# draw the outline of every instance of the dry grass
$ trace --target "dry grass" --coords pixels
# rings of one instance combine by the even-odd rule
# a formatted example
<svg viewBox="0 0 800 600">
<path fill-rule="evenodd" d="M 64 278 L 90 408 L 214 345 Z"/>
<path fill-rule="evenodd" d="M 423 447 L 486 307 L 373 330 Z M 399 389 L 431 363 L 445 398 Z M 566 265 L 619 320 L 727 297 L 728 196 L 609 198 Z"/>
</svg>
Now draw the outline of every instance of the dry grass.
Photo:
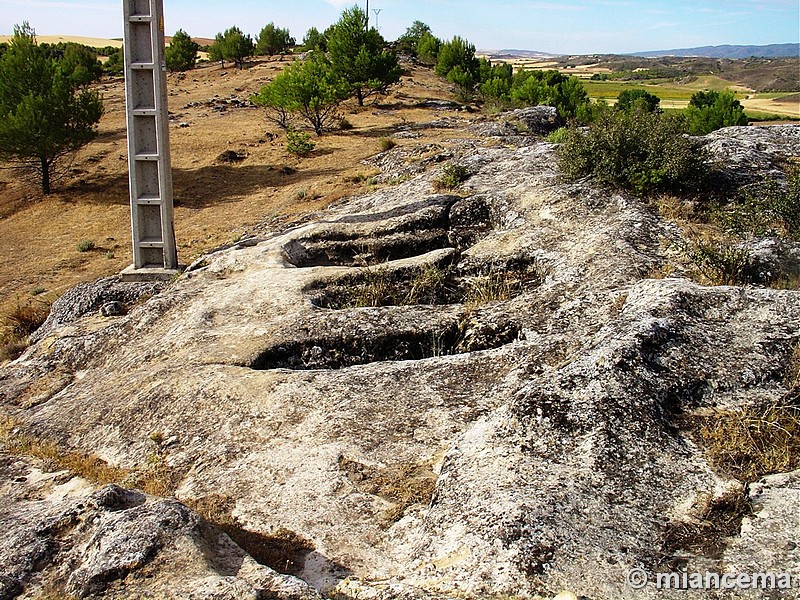
<svg viewBox="0 0 800 600">
<path fill-rule="evenodd" d="M 522 288 L 522 283 L 517 275 L 506 271 L 492 269 L 487 275 L 475 277 L 466 282 L 466 293 L 464 302 L 465 306 L 469 308 L 493 302 L 508 300 L 518 295 Z"/>
<path fill-rule="evenodd" d="M 691 223 L 696 223 L 699 219 L 696 210 L 696 205 L 694 201 L 668 194 L 662 194 L 651 200 L 659 215 L 664 219 L 684 225 Z"/>
<path fill-rule="evenodd" d="M 183 472 L 168 466 L 165 452 L 157 450 L 151 453 L 146 464 L 138 469 L 129 469 L 113 466 L 93 454 L 65 450 L 54 442 L 24 432 L 21 427 L 12 418 L 0 417 L 0 444 L 9 454 L 33 457 L 43 461 L 45 468 L 53 470 L 63 470 L 99 485 L 113 483 L 127 487 L 135 487 L 148 494 L 162 497 L 173 495 L 183 476 Z"/>
<path fill-rule="evenodd" d="M 794 345 L 789 361 L 785 377 L 785 385 L 791 390 L 797 390 L 800 386 L 800 341 Z"/>
<path fill-rule="evenodd" d="M 799 390 L 795 387 L 784 402 L 776 402 L 763 408 L 752 408 L 737 412 L 719 412 L 704 418 L 700 428 L 700 434 L 710 458 L 716 467 L 744 481 L 753 481 L 767 474 L 791 471 L 800 468 L 800 408 L 797 404 Z M 796 358 L 791 376 L 796 386 L 797 375 Z"/>
<path fill-rule="evenodd" d="M 284 68 L 289 61 L 254 59 L 246 69 L 221 70 L 218 64 L 206 64 L 188 73 L 168 75 L 169 107 L 177 123 L 170 131 L 175 200 L 175 225 L 180 263 L 188 264 L 241 232 L 269 221 L 276 227 L 315 212 L 344 197 L 365 191 L 365 185 L 375 173 L 366 173 L 362 161 L 378 153 L 380 137 L 390 138 L 404 123 L 425 122 L 460 113 L 416 107 L 421 100 L 432 98 L 449 99 L 449 84 L 427 70 L 415 68 L 376 105 L 359 108 L 351 101 L 342 106 L 353 129 L 329 133 L 316 139 L 316 150 L 298 165 L 287 155 L 283 133 L 267 122 L 262 109 L 229 107 L 218 111 L 208 100 L 235 97 L 246 99 Z M 0 252 L 4 258 L 0 268 L 0 320 L 16 308 L 16 297 L 35 287 L 45 288 L 56 297 L 77 283 L 117 273 L 130 264 L 130 239 L 123 79 L 115 78 L 99 84 L 106 110 L 99 126 L 98 138 L 79 152 L 61 188 L 45 198 L 17 172 L 0 170 Z M 422 130 L 419 142 L 448 147 L 451 130 L 432 128 Z M 216 158 L 227 149 L 247 157 L 237 164 L 219 164 Z M 94 252 L 76 252 L 76 243 L 82 239 L 94 240 L 96 247 Z"/>
<path fill-rule="evenodd" d="M 31 298 L 21 305 L 18 297 L 16 307 L 6 314 L 5 318 L 0 321 L 0 362 L 17 358 L 27 347 L 27 337 L 41 326 L 49 315 L 51 303 L 47 299 Z"/>
<path fill-rule="evenodd" d="M 422 464 L 402 463 L 384 468 L 372 467 L 347 458 L 343 455 L 339 460 L 339 467 L 361 492 L 382 497 L 394 504 L 384 515 L 387 523 L 391 524 L 400 519 L 408 508 L 417 504 L 429 504 L 435 489 L 436 476 L 431 470 L 430 465 Z"/>
<path fill-rule="evenodd" d="M 110 465 L 95 455 L 76 452 L 64 451 L 54 443 L 23 432 L 15 422 L 7 417 L 0 417 L 0 443 L 7 452 L 14 455 L 21 455 L 34 457 L 43 461 L 46 467 L 55 470 L 64 470 L 98 484 L 119 483 L 124 481 L 131 475 L 131 471 Z"/>
</svg>

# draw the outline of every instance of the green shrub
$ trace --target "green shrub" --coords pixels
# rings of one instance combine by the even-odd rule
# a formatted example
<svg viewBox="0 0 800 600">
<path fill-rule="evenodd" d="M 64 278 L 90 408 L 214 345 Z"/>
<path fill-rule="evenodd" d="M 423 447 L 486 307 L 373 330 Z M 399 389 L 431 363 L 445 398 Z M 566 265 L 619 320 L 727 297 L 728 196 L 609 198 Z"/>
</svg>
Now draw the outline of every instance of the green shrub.
<svg viewBox="0 0 800 600">
<path fill-rule="evenodd" d="M 631 190 L 646 195 L 662 192 L 683 192 L 701 190 L 709 173 L 704 154 L 698 143 L 683 135 L 683 122 L 679 119 L 635 108 L 630 111 L 604 111 L 587 133 L 574 127 L 570 129 L 558 150 L 558 162 L 564 176 L 571 181 L 591 174 L 603 184 Z"/>
<path fill-rule="evenodd" d="M 434 187 L 437 191 L 446 190 L 454 190 L 462 183 L 468 179 L 472 174 L 469 168 L 464 165 L 456 163 L 451 163 L 444 167 L 441 174 L 434 182 Z"/>
<path fill-rule="evenodd" d="M 637 107 L 645 110 L 648 112 L 659 112 L 660 98 L 650 93 L 643 89 L 637 88 L 623 90 L 618 96 L 616 107 L 619 110 L 632 110 Z"/>
<path fill-rule="evenodd" d="M 685 112 L 689 132 L 694 135 L 704 135 L 723 127 L 747 125 L 748 121 L 743 108 L 732 92 L 702 91 L 694 93 L 691 98 L 690 103 Z"/>
<path fill-rule="evenodd" d="M 95 247 L 95 243 L 91 240 L 83 240 L 78 243 L 76 247 L 78 251 L 82 253 L 92 251 Z"/>
<path fill-rule="evenodd" d="M 545 140 L 552 143 L 562 143 L 567 137 L 569 129 L 565 127 L 560 127 L 549 134 L 545 138 Z"/>
<path fill-rule="evenodd" d="M 315 143 L 310 139 L 310 135 L 306 133 L 297 131 L 291 128 L 289 128 L 286 133 L 287 145 L 287 151 L 290 153 L 300 157 L 309 155 L 315 147 Z"/>
</svg>

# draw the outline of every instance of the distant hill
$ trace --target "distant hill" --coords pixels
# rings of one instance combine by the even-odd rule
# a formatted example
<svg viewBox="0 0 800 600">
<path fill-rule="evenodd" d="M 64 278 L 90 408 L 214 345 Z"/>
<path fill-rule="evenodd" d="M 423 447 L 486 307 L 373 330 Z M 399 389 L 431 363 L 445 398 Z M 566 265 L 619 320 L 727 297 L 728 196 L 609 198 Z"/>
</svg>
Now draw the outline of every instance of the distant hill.
<svg viewBox="0 0 800 600">
<path fill-rule="evenodd" d="M 117 48 L 122 47 L 122 39 L 116 39 L 100 38 L 77 36 L 42 35 L 36 34 L 36 41 L 40 43 L 54 44 L 71 42 L 85 45 L 91 47 L 101 48 L 109 46 Z M 0 36 L 0 43 L 8 43 L 14 36 Z"/>
<path fill-rule="evenodd" d="M 531 59 L 556 57 L 562 55 L 530 50 L 508 49 L 502 49 L 500 50 L 480 50 L 476 53 L 479 55 L 490 57 L 497 59 L 504 58 L 527 58 Z"/>
<path fill-rule="evenodd" d="M 783 57 L 800 57 L 800 44 L 788 43 L 789 44 L 753 45 L 725 45 L 654 51 L 632 53 L 633 56 L 648 57 L 663 57 L 667 56 L 688 57 L 697 57 L 739 59 L 754 57 L 776 58 Z"/>
</svg>

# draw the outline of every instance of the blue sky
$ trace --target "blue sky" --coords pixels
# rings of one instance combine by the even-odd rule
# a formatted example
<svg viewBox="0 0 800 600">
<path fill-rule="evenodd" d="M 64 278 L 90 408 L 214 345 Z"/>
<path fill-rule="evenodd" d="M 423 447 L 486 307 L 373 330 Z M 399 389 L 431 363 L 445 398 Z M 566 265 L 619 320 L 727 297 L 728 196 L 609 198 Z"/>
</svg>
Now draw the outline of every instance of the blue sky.
<svg viewBox="0 0 800 600">
<path fill-rule="evenodd" d="M 787 43 L 800 41 L 800 2 L 796 0 L 567 0 L 563 3 L 552 0 L 370 0 L 370 10 L 379 8 L 378 26 L 386 39 L 396 39 L 415 18 L 428 23 L 438 37 L 447 38 L 457 34 L 467 38 L 480 49 L 514 48 L 573 54 L 600 52 L 619 53 L 706 45 Z M 253 34 L 270 21 L 289 29 L 299 41 L 309 27 L 315 26 L 321 30 L 336 20 L 341 10 L 356 3 L 352 0 L 286 0 L 282 1 L 226 0 L 164 0 L 165 26 L 168 35 L 180 28 L 197 37 L 212 37 L 215 33 L 233 25 Z M 0 34 L 10 34 L 14 24 L 27 19 L 39 34 L 82 35 L 96 37 L 121 37 L 122 0 L 0 0 Z M 364 8 L 366 0 L 357 3 Z"/>
</svg>

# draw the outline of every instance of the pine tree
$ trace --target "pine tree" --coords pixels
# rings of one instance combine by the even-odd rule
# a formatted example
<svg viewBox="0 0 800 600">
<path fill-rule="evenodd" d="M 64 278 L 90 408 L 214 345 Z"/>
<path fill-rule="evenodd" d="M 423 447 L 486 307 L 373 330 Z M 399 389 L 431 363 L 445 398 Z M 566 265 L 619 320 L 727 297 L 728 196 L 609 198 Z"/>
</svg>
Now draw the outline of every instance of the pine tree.
<svg viewBox="0 0 800 600">
<path fill-rule="evenodd" d="M 165 59 L 167 68 L 171 71 L 186 71 L 194 68 L 197 60 L 197 53 L 199 49 L 199 45 L 183 30 L 178 30 L 173 37 L 170 44 L 165 51 Z"/>
<path fill-rule="evenodd" d="M 60 159 L 72 153 L 92 140 L 97 134 L 96 126 L 103 112 L 102 100 L 98 92 L 85 89 L 79 90 L 79 85 L 59 65 L 57 59 L 49 58 L 41 47 L 37 45 L 34 31 L 25 23 L 20 27 L 16 27 L 9 47 L 0 60 L 0 158 L 31 170 L 38 176 L 43 193 L 50 193 Z"/>
<path fill-rule="evenodd" d="M 260 55 L 265 55 L 270 56 L 284 53 L 295 43 L 295 39 L 291 37 L 289 30 L 277 27 L 271 22 L 260 31 L 256 47 L 256 52 Z"/>
<path fill-rule="evenodd" d="M 385 92 L 389 85 L 399 82 L 401 73 L 396 54 L 385 49 L 386 42 L 375 28 L 366 29 L 366 15 L 358 6 L 344 11 L 327 36 L 327 47 L 333 71 L 337 76 L 348 84 L 352 95 L 356 97 L 359 105 L 363 107 L 364 99 L 373 94 Z"/>
</svg>

